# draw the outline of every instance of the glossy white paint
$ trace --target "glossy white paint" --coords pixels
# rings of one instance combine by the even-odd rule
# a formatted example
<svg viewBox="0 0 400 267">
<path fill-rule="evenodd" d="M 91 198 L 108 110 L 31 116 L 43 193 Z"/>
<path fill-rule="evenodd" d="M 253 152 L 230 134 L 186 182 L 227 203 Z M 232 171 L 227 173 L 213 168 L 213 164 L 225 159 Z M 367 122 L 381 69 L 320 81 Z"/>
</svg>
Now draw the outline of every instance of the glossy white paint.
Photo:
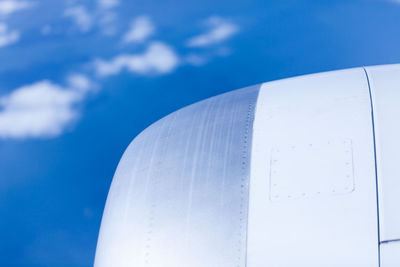
<svg viewBox="0 0 400 267">
<path fill-rule="evenodd" d="M 135 138 L 122 157 L 111 186 L 101 226 L 95 262 L 95 267 L 246 267 L 359 267 L 389 267 L 400 266 L 400 170 L 400 127 L 397 120 L 400 115 L 400 65 L 350 69 L 305 76 L 272 82 L 231 92 L 205 100 L 175 112 L 152 125 Z"/>
<path fill-rule="evenodd" d="M 373 101 L 375 124 L 376 139 L 378 180 L 379 196 L 380 232 L 380 237 L 381 241 L 400 239 L 400 65 L 390 65 L 386 66 L 366 67 L 370 83 Z M 400 256 L 400 249 L 398 253 Z"/>
<path fill-rule="evenodd" d="M 250 195 L 247 267 L 272 266 L 290 267 L 295 266 L 320 267 L 349 266 L 378 267 L 377 217 L 374 156 L 369 90 L 364 70 L 360 68 L 305 76 L 263 84 L 260 90 L 256 111 L 253 133 L 253 147 L 251 164 Z M 290 186 L 290 190 L 274 190 L 281 187 L 280 182 L 286 187 Z M 276 150 L 281 150 L 280 156 L 275 158 Z"/>
</svg>

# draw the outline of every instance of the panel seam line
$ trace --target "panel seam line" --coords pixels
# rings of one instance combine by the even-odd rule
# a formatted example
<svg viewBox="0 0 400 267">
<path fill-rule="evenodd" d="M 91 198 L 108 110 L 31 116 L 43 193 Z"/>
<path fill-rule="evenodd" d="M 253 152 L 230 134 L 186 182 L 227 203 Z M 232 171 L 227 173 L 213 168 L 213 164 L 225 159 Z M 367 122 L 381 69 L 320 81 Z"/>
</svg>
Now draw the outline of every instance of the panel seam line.
<svg viewBox="0 0 400 267">
<path fill-rule="evenodd" d="M 377 224 L 378 246 L 378 266 L 380 267 L 381 265 L 380 244 L 382 244 L 380 237 L 380 221 L 379 200 L 379 186 L 378 181 L 377 156 L 376 135 L 375 126 L 374 105 L 372 94 L 372 91 L 370 81 L 368 74 L 368 73 L 365 67 L 363 67 L 364 72 L 366 76 L 368 87 L 370 102 L 371 115 L 372 129 L 373 140 L 374 158 L 375 175 L 376 191 L 377 216 Z"/>
<path fill-rule="evenodd" d="M 400 242 L 400 239 L 388 239 L 390 240 L 386 240 L 380 241 L 380 244 L 384 244 L 394 242 Z"/>
<path fill-rule="evenodd" d="M 249 149 L 249 153 L 248 174 L 248 189 L 247 187 L 248 192 L 247 211 L 246 218 L 247 220 L 246 225 L 246 229 L 245 246 L 244 267 L 248 267 L 248 247 L 249 231 L 250 200 L 251 176 L 252 156 L 254 140 L 254 129 L 256 117 L 257 105 L 258 107 L 260 93 L 263 83 L 259 84 L 257 84 L 258 87 L 252 109 L 253 113 L 252 115 L 251 136 L 251 141 Z"/>
</svg>

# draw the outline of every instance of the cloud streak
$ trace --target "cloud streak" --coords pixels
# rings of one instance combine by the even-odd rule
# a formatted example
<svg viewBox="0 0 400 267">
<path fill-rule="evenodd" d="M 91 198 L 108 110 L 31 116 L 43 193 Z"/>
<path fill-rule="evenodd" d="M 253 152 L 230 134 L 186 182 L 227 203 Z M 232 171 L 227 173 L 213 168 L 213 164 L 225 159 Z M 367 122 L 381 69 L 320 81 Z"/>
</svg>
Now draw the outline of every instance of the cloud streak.
<svg viewBox="0 0 400 267">
<path fill-rule="evenodd" d="M 16 43 L 19 40 L 20 36 L 19 32 L 15 30 L 9 30 L 7 25 L 4 23 L 0 23 L 0 47 L 2 47 Z"/>
<path fill-rule="evenodd" d="M 104 77 L 118 74 L 119 73 L 124 70 L 140 75 L 157 74 L 164 74 L 169 73 L 177 67 L 179 63 L 179 58 L 172 48 L 164 43 L 160 42 L 152 42 L 143 54 L 122 54 L 115 57 L 109 61 L 101 60 L 102 59 L 95 60 L 94 64 L 95 70 L 98 76 Z"/>
<path fill-rule="evenodd" d="M 205 25 L 210 29 L 206 33 L 190 38 L 186 43 L 188 47 L 203 47 L 219 43 L 224 41 L 228 39 L 237 33 L 239 29 L 238 26 L 220 17 L 210 17 L 205 21 Z"/>
<path fill-rule="evenodd" d="M 81 32 L 86 32 L 90 31 L 93 25 L 93 20 L 92 15 L 88 12 L 84 6 L 72 6 L 74 7 L 67 8 L 64 13 L 64 16 L 71 18 L 77 26 Z"/>
<path fill-rule="evenodd" d="M 119 5 L 119 0 L 98 0 L 98 4 L 101 8 L 106 9 L 114 8 L 115 7 Z"/>
<path fill-rule="evenodd" d="M 19 11 L 30 8 L 34 5 L 34 3 L 29 1 L 23 1 L 7 0 L 3 0 L 1 1 L 0 2 L 0 15 L 5 16 L 10 15 L 18 11 Z"/>
<path fill-rule="evenodd" d="M 74 121 L 79 115 L 79 111 L 76 105 L 83 100 L 88 91 L 93 86 L 89 79 L 82 75 L 75 74 L 68 78 L 68 85 L 64 87 L 47 80 L 43 80 L 32 84 L 26 85 L 16 89 L 8 95 L 0 98 L 0 138 L 11 138 L 20 139 L 32 137 L 54 137 L 60 135 L 70 123 Z"/>
<path fill-rule="evenodd" d="M 129 31 L 124 35 L 123 40 L 126 43 L 136 43 L 143 42 L 155 32 L 155 28 L 152 22 L 148 16 L 140 16 L 133 20 L 130 27 Z"/>
</svg>

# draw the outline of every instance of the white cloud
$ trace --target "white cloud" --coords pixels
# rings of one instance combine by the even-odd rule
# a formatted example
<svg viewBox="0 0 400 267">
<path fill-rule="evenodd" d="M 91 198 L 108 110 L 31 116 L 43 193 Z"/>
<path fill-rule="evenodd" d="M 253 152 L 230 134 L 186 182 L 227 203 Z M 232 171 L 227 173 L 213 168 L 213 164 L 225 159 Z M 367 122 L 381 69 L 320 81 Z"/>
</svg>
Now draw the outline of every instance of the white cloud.
<svg viewBox="0 0 400 267">
<path fill-rule="evenodd" d="M 97 9 L 93 10 L 89 10 L 82 5 L 74 5 L 68 8 L 64 12 L 64 16 L 71 18 L 80 31 L 84 33 L 88 32 L 95 27 L 99 29 L 101 33 L 107 36 L 111 36 L 116 34 L 117 28 L 117 21 L 118 17 L 116 12 L 107 7 L 112 7 L 111 4 L 115 2 L 111 1 L 105 1 L 104 8 L 101 6 Z"/>
<path fill-rule="evenodd" d="M 53 137 L 61 134 L 71 122 L 72 122 L 80 115 L 76 105 L 85 98 L 84 97 L 91 86 L 91 82 L 84 76 L 75 74 L 69 77 L 69 87 L 63 87 L 48 80 L 44 80 L 18 88 L 6 96 L 0 97 L 0 138 L 15 138 L 19 139 L 33 137 Z"/>
<path fill-rule="evenodd" d="M 148 16 L 140 16 L 133 20 L 130 27 L 129 31 L 124 35 L 123 40 L 125 43 L 138 42 L 142 42 L 144 41 L 155 32 L 155 28 L 152 22 Z"/>
<path fill-rule="evenodd" d="M 92 27 L 93 23 L 93 19 L 91 14 L 87 11 L 85 7 L 81 6 L 72 6 L 74 7 L 67 8 L 64 13 L 65 17 L 70 17 L 75 23 L 78 27 L 81 32 L 88 32 Z"/>
<path fill-rule="evenodd" d="M 15 30 L 9 30 L 6 24 L 2 23 L 0 23 L 0 47 L 2 47 L 15 43 L 19 40 L 20 36 L 19 32 Z"/>
<path fill-rule="evenodd" d="M 98 0 L 98 5 L 102 8 L 107 9 L 115 7 L 119 5 L 119 0 Z"/>
<path fill-rule="evenodd" d="M 187 42 L 187 46 L 192 47 L 201 47 L 219 43 L 231 37 L 238 32 L 238 27 L 234 24 L 219 17 L 211 17 L 206 20 L 205 24 L 209 29 L 209 31 L 203 34 L 190 38 Z"/>
<path fill-rule="evenodd" d="M 94 62 L 96 73 L 100 76 L 108 76 L 117 74 L 125 69 L 133 73 L 144 75 L 149 74 L 164 74 L 173 71 L 177 66 L 179 62 L 179 58 L 170 46 L 160 42 L 155 42 L 151 44 L 143 54 L 124 54 L 117 56 L 110 61 L 98 60 Z"/>
<path fill-rule="evenodd" d="M 115 34 L 117 30 L 116 29 L 117 14 L 116 13 L 112 11 L 106 10 L 105 12 L 101 12 L 98 25 L 102 33 L 107 36 L 111 36 Z"/>
<path fill-rule="evenodd" d="M 96 86 L 93 83 L 87 76 L 80 74 L 73 74 L 67 77 L 67 83 L 68 81 L 69 88 L 73 88 L 75 90 L 80 92 L 81 93 L 85 93 L 91 90 L 95 89 Z"/>
<path fill-rule="evenodd" d="M 33 6 L 33 2 L 27 1 L 6 0 L 5 0 L 1 0 L 3 1 L 0 1 L 0 15 L 6 16 L 21 10 L 29 8 Z"/>
</svg>

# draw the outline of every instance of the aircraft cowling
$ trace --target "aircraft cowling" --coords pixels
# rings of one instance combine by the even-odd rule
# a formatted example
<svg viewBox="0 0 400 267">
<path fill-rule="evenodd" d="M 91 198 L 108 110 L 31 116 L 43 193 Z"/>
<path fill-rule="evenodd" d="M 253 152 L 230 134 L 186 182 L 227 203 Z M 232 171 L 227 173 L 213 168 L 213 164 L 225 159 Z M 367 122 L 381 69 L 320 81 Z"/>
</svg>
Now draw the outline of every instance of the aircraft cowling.
<svg viewBox="0 0 400 267">
<path fill-rule="evenodd" d="M 112 182 L 102 220 L 95 258 L 95 267 L 189 267 L 293 267 L 329 267 L 338 266 L 389 267 L 400 266 L 400 152 L 400 65 L 381 66 L 350 69 L 303 76 L 260 84 L 213 97 L 176 111 L 153 124 L 137 136 L 127 148 L 119 164 Z"/>
</svg>

